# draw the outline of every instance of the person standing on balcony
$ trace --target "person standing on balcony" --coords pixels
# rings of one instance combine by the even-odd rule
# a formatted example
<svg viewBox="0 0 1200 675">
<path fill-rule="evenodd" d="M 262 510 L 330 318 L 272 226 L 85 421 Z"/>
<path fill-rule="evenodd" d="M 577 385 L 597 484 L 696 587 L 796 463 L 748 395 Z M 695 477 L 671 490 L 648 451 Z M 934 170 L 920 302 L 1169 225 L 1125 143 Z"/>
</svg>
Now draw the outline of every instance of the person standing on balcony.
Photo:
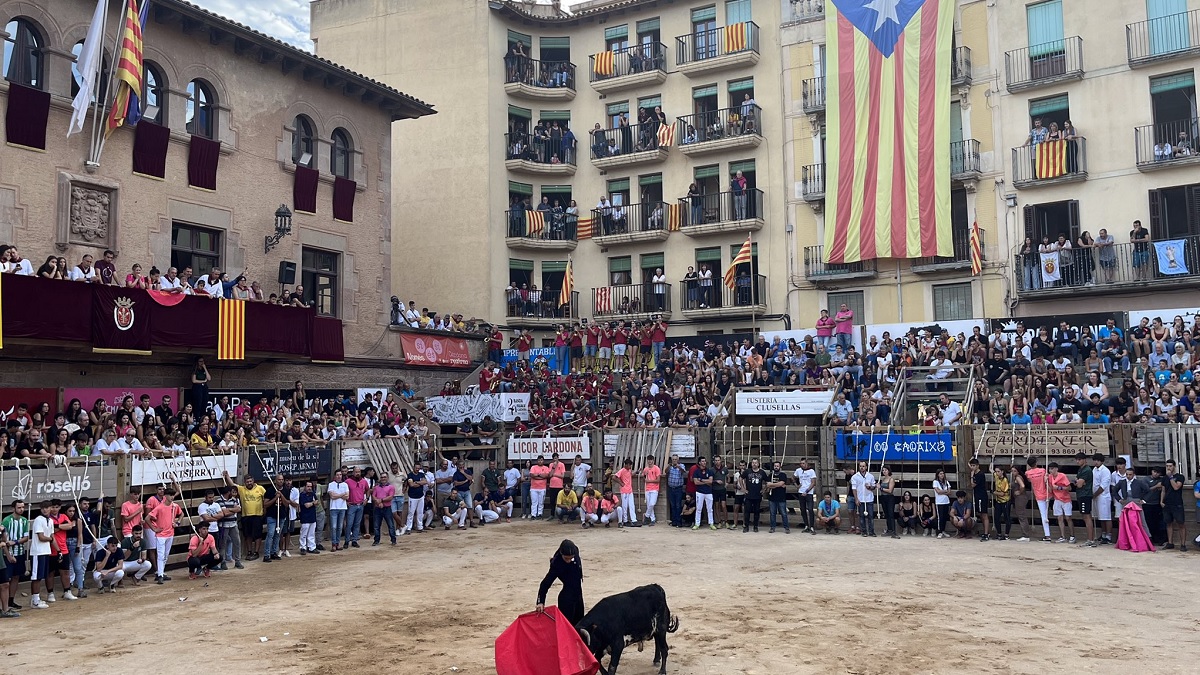
<svg viewBox="0 0 1200 675">
<path fill-rule="evenodd" d="M 600 124 L 596 123 L 593 128 L 592 132 L 592 150 L 595 158 L 599 159 L 607 156 L 608 140 L 604 129 L 602 129 Z"/>
<path fill-rule="evenodd" d="M 632 151 L 634 146 L 633 137 L 633 131 L 628 118 L 628 113 L 622 113 L 618 126 L 620 139 L 620 154 L 627 154 Z"/>
<path fill-rule="evenodd" d="M 1041 262 L 1040 254 L 1057 253 L 1057 244 L 1050 241 L 1048 236 L 1043 236 L 1042 241 L 1038 248 L 1039 258 L 1039 277 L 1041 274 L 1040 270 Z M 1056 286 L 1062 284 L 1065 277 L 1060 276 L 1060 280 L 1055 282 L 1049 282 Z"/>
<path fill-rule="evenodd" d="M 575 163 L 575 155 L 577 140 L 571 129 L 564 122 L 562 126 L 561 145 L 561 156 L 563 163 L 571 165 Z M 566 78 L 564 73 L 563 80 L 565 84 Z"/>
<path fill-rule="evenodd" d="M 713 275 L 712 271 L 707 264 L 702 264 L 699 274 L 699 281 L 698 281 L 700 297 L 700 308 L 703 309 L 709 307 L 713 285 Z"/>
<path fill-rule="evenodd" d="M 1058 250 L 1059 263 L 1061 270 L 1062 283 L 1068 286 L 1076 286 L 1078 281 L 1076 277 L 1077 272 L 1074 263 L 1072 245 L 1065 233 L 1060 233 L 1057 241 L 1053 244 L 1054 250 Z"/>
<path fill-rule="evenodd" d="M 737 171 L 731 181 L 731 190 L 733 194 L 735 214 L 735 220 L 744 220 L 746 217 L 747 185 L 748 181 L 744 176 L 742 171 Z"/>
<path fill-rule="evenodd" d="M 667 292 L 667 280 L 662 268 L 657 268 L 651 279 L 654 302 L 653 308 L 655 312 L 660 312 L 664 310 L 666 301 L 665 297 Z"/>
<path fill-rule="evenodd" d="M 842 348 L 843 352 L 847 352 L 852 342 L 852 334 L 854 314 L 847 304 L 842 303 L 834 319 L 835 324 L 834 331 L 836 338 L 836 344 Z"/>
<path fill-rule="evenodd" d="M 744 131 L 752 131 L 754 127 L 753 121 L 757 104 L 755 100 L 751 97 L 750 93 L 746 93 L 741 104 L 740 112 L 742 117 L 745 122 Z"/>
<path fill-rule="evenodd" d="M 697 183 L 694 182 L 689 185 L 687 196 L 689 202 L 691 218 L 689 222 L 690 225 L 696 225 L 703 224 L 704 220 L 703 213 L 703 195 Z"/>
<path fill-rule="evenodd" d="M 1031 147 L 1031 151 L 1029 157 L 1031 172 L 1031 177 L 1037 177 L 1037 146 L 1041 143 L 1049 140 L 1049 131 L 1043 126 L 1040 118 L 1033 119 L 1033 126 L 1023 146 Z"/>
<path fill-rule="evenodd" d="M 1106 229 L 1101 228 L 1094 242 L 1094 246 L 1098 251 L 1099 264 L 1101 273 L 1103 276 L 1103 282 L 1107 284 L 1112 283 L 1114 270 L 1116 266 L 1116 251 L 1114 247 L 1115 243 L 1115 238 L 1108 234 Z"/>
<path fill-rule="evenodd" d="M 1077 280 L 1087 286 L 1094 286 L 1094 270 L 1095 260 L 1092 252 L 1095 247 L 1095 241 L 1088 231 L 1083 231 L 1075 243 L 1074 254 L 1076 272 L 1078 276 Z"/>
<path fill-rule="evenodd" d="M 1061 138 L 1067 141 L 1067 153 L 1066 160 L 1068 173 L 1073 174 L 1079 172 L 1078 155 L 1078 148 L 1077 131 L 1070 120 L 1064 120 Z"/>
<path fill-rule="evenodd" d="M 1146 273 L 1149 268 L 1150 252 L 1150 243 L 1151 239 L 1149 231 L 1144 228 L 1140 220 L 1135 220 L 1132 229 L 1129 234 L 1130 241 L 1133 245 L 1132 262 L 1134 270 L 1134 281 L 1146 281 L 1148 277 Z"/>
</svg>

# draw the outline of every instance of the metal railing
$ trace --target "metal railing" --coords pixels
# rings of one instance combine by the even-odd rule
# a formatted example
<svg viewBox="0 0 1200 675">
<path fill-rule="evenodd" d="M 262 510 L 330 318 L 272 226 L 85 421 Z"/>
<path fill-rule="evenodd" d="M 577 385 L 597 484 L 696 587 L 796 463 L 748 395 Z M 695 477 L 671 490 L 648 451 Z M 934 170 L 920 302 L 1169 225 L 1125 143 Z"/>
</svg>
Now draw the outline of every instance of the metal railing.
<svg viewBox="0 0 1200 675">
<path fill-rule="evenodd" d="M 735 107 L 715 110 L 682 116 L 677 119 L 677 137 L 681 145 L 688 145 L 726 138 L 747 135 L 760 136 L 761 109 L 756 103 Z"/>
<path fill-rule="evenodd" d="M 664 201 L 639 203 L 593 209 L 594 228 L 593 235 L 597 237 L 642 232 L 666 231 L 667 223 L 667 206 Z"/>
<path fill-rule="evenodd" d="M 823 253 L 823 245 L 804 247 L 804 255 L 805 277 L 811 279 L 825 277 L 833 277 L 852 274 L 860 274 L 875 273 L 877 269 L 876 260 L 872 259 L 847 264 L 837 263 L 825 263 Z"/>
<path fill-rule="evenodd" d="M 683 65 L 715 58 L 721 56 L 746 51 L 759 52 L 759 27 L 753 22 L 742 22 L 676 37 L 677 51 L 677 65 Z"/>
<path fill-rule="evenodd" d="M 824 7 L 826 0 L 791 0 L 793 16 L 792 20 L 799 22 L 816 20 L 824 17 Z"/>
<path fill-rule="evenodd" d="M 684 310 L 694 310 L 716 308 L 728 308 L 762 306 L 766 304 L 767 278 L 763 275 L 752 276 L 747 274 L 742 274 L 735 277 L 735 287 L 731 289 L 725 285 L 721 277 L 714 275 L 711 286 L 702 285 L 699 280 L 689 280 L 679 282 Z"/>
<path fill-rule="evenodd" d="M 972 70 L 971 51 L 969 47 L 964 46 L 960 46 L 955 48 L 951 64 L 951 83 L 955 85 L 962 84 L 966 84 L 972 82 Z"/>
<path fill-rule="evenodd" d="M 1200 9 L 1161 17 L 1126 25 L 1128 61 L 1131 65 L 1181 56 L 1200 50 Z"/>
<path fill-rule="evenodd" d="M 970 238 L 969 230 L 956 226 L 952 231 L 952 255 L 948 257 L 936 256 L 917 258 L 912 261 L 912 267 L 958 266 L 963 263 L 969 263 L 971 259 Z"/>
<path fill-rule="evenodd" d="M 640 284 L 620 285 L 596 288 L 592 288 L 592 302 L 593 318 L 608 317 L 637 314 L 671 312 L 671 284 L 667 282 L 658 283 L 648 282 Z"/>
<path fill-rule="evenodd" d="M 627 127 L 620 127 L 590 132 L 590 141 L 593 160 L 641 152 L 657 150 L 660 146 L 658 136 L 658 132 L 661 124 L 657 120 L 644 124 L 632 124 Z"/>
<path fill-rule="evenodd" d="M 1012 166 L 1014 185 L 1028 185 L 1075 176 L 1085 178 L 1087 173 L 1086 150 L 1086 137 L 1077 137 L 1071 140 L 1047 141 L 1034 145 L 1020 146 L 1012 149 Z"/>
<path fill-rule="evenodd" d="M 575 148 L 564 143 L 561 137 L 555 138 L 527 132 L 511 132 L 505 134 L 505 154 L 506 160 L 521 160 L 541 164 L 560 164 L 575 165 L 576 155 Z"/>
<path fill-rule="evenodd" d="M 1178 160 L 1196 158 L 1198 154 L 1197 138 L 1200 138 L 1200 119 L 1192 118 L 1165 123 L 1142 126 L 1135 128 L 1136 163 L 1139 167 L 1160 164 L 1165 165 Z"/>
<path fill-rule="evenodd" d="M 562 60 L 554 61 L 539 60 L 508 55 L 505 57 L 506 73 L 506 83 L 522 83 L 533 87 L 550 89 L 557 88 L 575 89 L 576 66 L 571 62 Z"/>
<path fill-rule="evenodd" d="M 964 140 L 951 143 L 950 154 L 951 177 L 955 178 L 967 175 L 980 173 L 980 144 L 978 140 L 972 139 L 964 139 Z"/>
<path fill-rule="evenodd" d="M 810 78 L 802 81 L 802 108 L 804 112 L 809 113 L 824 110 L 826 106 L 826 77 L 820 77 Z"/>
<path fill-rule="evenodd" d="M 1060 282 L 1046 282 L 1042 273 L 1040 254 L 1014 255 L 1014 267 L 1018 292 L 1027 293 L 1093 285 L 1100 286 L 1159 283 L 1175 280 L 1195 280 L 1200 278 L 1200 234 L 1168 240 L 1177 244 L 1166 246 L 1161 261 L 1153 243 L 1120 243 L 1108 247 L 1088 249 L 1075 248 L 1059 253 Z M 1070 256 L 1070 264 L 1066 266 L 1066 255 Z"/>
<path fill-rule="evenodd" d="M 510 293 L 506 296 L 506 318 L 516 318 L 569 319 L 578 317 L 578 291 L 571 292 L 570 302 L 564 306 L 559 304 L 560 290 L 556 289 L 552 291 L 531 290 L 524 292 L 519 291 Z"/>
<path fill-rule="evenodd" d="M 1043 81 L 1052 81 L 1069 77 L 1081 77 L 1083 73 L 1083 42 L 1080 36 L 1071 36 L 1063 39 L 1006 52 L 1005 59 L 1007 86 L 1010 91 L 1032 87 Z"/>
<path fill-rule="evenodd" d="M 505 212 L 507 227 L 507 237 L 546 241 L 577 241 L 577 226 L 578 216 L 560 211 L 547 210 L 539 211 L 533 210 L 513 209 Z"/>
<path fill-rule="evenodd" d="M 802 194 L 804 199 L 809 200 L 818 200 L 824 198 L 825 188 L 824 164 L 811 164 L 802 167 Z"/>
<path fill-rule="evenodd" d="M 758 188 L 748 188 L 741 196 L 731 192 L 724 192 L 705 194 L 698 197 L 684 197 L 679 200 L 688 215 L 684 227 L 688 226 L 763 218 L 764 193 Z"/>
<path fill-rule="evenodd" d="M 635 45 L 591 56 L 591 81 L 595 82 L 644 72 L 661 71 L 665 73 L 666 47 L 660 41 Z"/>
</svg>

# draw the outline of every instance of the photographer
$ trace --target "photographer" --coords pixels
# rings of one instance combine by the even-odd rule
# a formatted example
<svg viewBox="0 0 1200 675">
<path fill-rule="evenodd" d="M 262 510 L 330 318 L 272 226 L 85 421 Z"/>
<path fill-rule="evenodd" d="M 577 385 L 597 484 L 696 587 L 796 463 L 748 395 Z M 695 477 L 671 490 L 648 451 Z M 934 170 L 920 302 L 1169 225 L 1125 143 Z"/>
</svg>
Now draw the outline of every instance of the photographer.
<svg viewBox="0 0 1200 675">
<path fill-rule="evenodd" d="M 390 313 L 390 325 L 401 325 L 402 323 L 403 306 L 398 297 L 393 295 L 390 299 L 391 306 Z"/>
</svg>

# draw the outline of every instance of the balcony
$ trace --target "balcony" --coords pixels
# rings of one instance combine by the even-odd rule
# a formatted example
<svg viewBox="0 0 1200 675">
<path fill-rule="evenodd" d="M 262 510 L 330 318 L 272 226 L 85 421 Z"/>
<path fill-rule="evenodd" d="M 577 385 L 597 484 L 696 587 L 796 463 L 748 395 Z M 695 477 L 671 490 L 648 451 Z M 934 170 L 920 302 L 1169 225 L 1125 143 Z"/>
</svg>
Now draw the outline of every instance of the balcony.
<svg viewBox="0 0 1200 675">
<path fill-rule="evenodd" d="M 1124 292 L 1153 293 L 1190 287 L 1200 287 L 1200 235 L 1191 235 L 1158 243 L 1171 249 L 1163 254 L 1165 269 L 1161 269 L 1153 242 L 1140 252 L 1133 243 L 1114 244 L 1109 250 L 1097 249 L 1091 251 L 1072 249 L 1073 265 L 1061 267 L 1063 279 L 1059 282 L 1045 283 L 1042 278 L 1039 253 L 1028 256 L 1014 255 L 1014 269 L 1018 294 L 1023 299 L 1061 298 L 1091 295 L 1105 296 Z"/>
<path fill-rule="evenodd" d="M 512 249 L 570 251 L 577 247 L 577 216 L 549 211 L 523 210 L 505 211 L 506 233 L 506 245 Z"/>
<path fill-rule="evenodd" d="M 548 292 L 537 290 L 535 286 L 533 290 L 506 291 L 506 322 L 510 327 L 525 328 L 551 328 L 560 323 L 569 323 L 579 318 L 578 309 L 579 292 L 571 292 L 569 304 L 559 305 L 560 290 Z"/>
<path fill-rule="evenodd" d="M 717 110 L 678 117 L 676 133 L 680 141 L 679 151 L 686 156 L 696 156 L 729 150 L 757 147 L 763 141 L 760 130 L 761 108 L 754 104 L 737 107 Z"/>
<path fill-rule="evenodd" d="M 754 22 L 744 22 L 676 37 L 678 70 L 688 77 L 705 76 L 714 72 L 739 67 L 752 66 L 759 61 L 759 27 Z"/>
<path fill-rule="evenodd" d="M 824 18 L 824 7 L 826 0 L 790 0 L 792 11 L 792 17 L 787 21 L 798 23 L 810 22 L 820 20 Z"/>
<path fill-rule="evenodd" d="M 1140 171 L 1149 172 L 1199 164 L 1200 160 L 1196 139 L 1200 136 L 1200 120 L 1193 118 L 1162 124 L 1148 125 L 1135 128 L 1136 163 Z"/>
<path fill-rule="evenodd" d="M 1087 179 L 1086 137 L 1078 137 L 1073 140 L 1046 141 L 1035 145 L 1021 146 L 1012 149 L 1013 186 L 1019 189 L 1082 181 Z"/>
<path fill-rule="evenodd" d="M 667 226 L 667 208 L 664 202 L 653 202 L 644 204 L 614 205 L 604 209 L 592 209 L 594 233 L 593 240 L 599 247 L 667 240 L 669 233 Z"/>
<path fill-rule="evenodd" d="M 951 86 L 962 86 L 969 85 L 972 80 L 972 69 L 971 52 L 970 48 L 964 46 L 960 46 L 955 48 L 951 65 Z"/>
<path fill-rule="evenodd" d="M 1134 68 L 1177 58 L 1192 57 L 1200 53 L 1200 9 L 1126 25 L 1128 66 Z"/>
<path fill-rule="evenodd" d="M 811 203 L 823 202 L 825 195 L 825 190 L 824 163 L 802 166 L 802 196 L 805 201 Z"/>
<path fill-rule="evenodd" d="M 1005 52 L 1005 61 L 1007 80 L 1007 88 L 1010 93 L 1031 89 L 1063 81 L 1082 78 L 1084 74 L 1083 65 L 1083 46 L 1082 37 L 1072 36 L 1064 39 Z"/>
<path fill-rule="evenodd" d="M 823 112 L 826 107 L 826 77 L 817 77 L 802 80 L 802 109 L 805 114 L 813 114 Z"/>
<path fill-rule="evenodd" d="M 641 86 L 660 84 L 665 81 L 667 74 L 665 69 L 666 57 L 666 47 L 660 41 L 632 46 L 618 50 L 604 52 L 591 56 L 591 86 L 597 93 L 606 94 Z"/>
<path fill-rule="evenodd" d="M 874 278 L 877 274 L 876 259 L 868 260 L 845 264 L 837 263 L 828 263 L 824 262 L 823 245 L 804 247 L 804 262 L 806 279 L 814 283 Z"/>
<path fill-rule="evenodd" d="M 731 192 L 725 192 L 703 195 L 698 198 L 683 198 L 679 200 L 684 213 L 688 214 L 681 231 L 686 235 L 696 237 L 720 234 L 737 233 L 761 230 L 764 224 L 764 193 L 758 189 L 748 189 L 746 194 L 739 197 Z"/>
<path fill-rule="evenodd" d="M 955 228 L 952 233 L 952 255 L 948 257 L 926 257 L 913 259 L 911 265 L 912 271 L 917 274 L 923 274 L 945 272 L 971 269 L 970 238 L 970 233 L 968 229 Z"/>
<path fill-rule="evenodd" d="M 527 174 L 561 176 L 570 176 L 576 173 L 576 153 L 574 149 L 564 147 L 561 141 L 538 137 L 524 132 L 505 133 L 505 165 L 508 170 Z"/>
<path fill-rule="evenodd" d="M 629 321 L 647 321 L 659 316 L 669 319 L 671 314 L 671 284 L 665 282 L 610 286 L 592 289 L 592 316 L 596 319 L 621 319 Z"/>
<path fill-rule="evenodd" d="M 700 286 L 700 281 L 687 281 L 679 282 L 683 314 L 686 318 L 695 320 L 735 318 L 758 316 L 765 314 L 767 303 L 767 278 L 763 275 L 752 276 L 744 274 L 735 278 L 735 287 L 731 289 L 725 285 L 722 278 L 714 276 L 711 286 Z"/>
<path fill-rule="evenodd" d="M 629 126 L 591 132 L 592 165 L 600 169 L 658 163 L 665 161 L 668 155 L 668 147 L 659 143 L 660 122 L 654 121 L 646 124 L 633 124 Z"/>
<path fill-rule="evenodd" d="M 569 101 L 575 98 L 576 90 L 576 66 L 568 61 L 544 61 L 509 55 L 505 57 L 506 82 L 505 91 L 510 95 L 535 101 Z"/>
<path fill-rule="evenodd" d="M 950 152 L 951 180 L 960 182 L 978 180 L 981 174 L 980 157 L 980 144 L 978 140 L 967 139 L 951 143 Z"/>
</svg>

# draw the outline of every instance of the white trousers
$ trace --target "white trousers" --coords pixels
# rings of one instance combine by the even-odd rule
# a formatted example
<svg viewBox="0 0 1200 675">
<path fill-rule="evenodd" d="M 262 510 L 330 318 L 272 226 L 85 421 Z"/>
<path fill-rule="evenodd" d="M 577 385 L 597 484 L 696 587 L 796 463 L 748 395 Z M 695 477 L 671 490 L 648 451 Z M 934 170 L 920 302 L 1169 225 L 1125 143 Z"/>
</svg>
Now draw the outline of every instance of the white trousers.
<svg viewBox="0 0 1200 675">
<path fill-rule="evenodd" d="M 492 523 L 498 521 L 501 515 L 495 511 L 488 509 L 484 509 L 478 504 L 475 508 L 475 512 L 478 519 L 485 523 Z"/>
<path fill-rule="evenodd" d="M 409 499 L 405 529 L 409 531 L 414 529 L 423 530 L 427 523 L 424 522 L 425 506 L 424 499 Z"/>
<path fill-rule="evenodd" d="M 696 492 L 696 503 L 695 526 L 699 526 L 702 521 L 702 515 L 707 509 L 708 521 L 710 525 L 715 524 L 713 517 L 713 497 L 711 493 L 705 494 Z"/>
<path fill-rule="evenodd" d="M 157 556 L 156 561 L 157 567 L 156 576 L 163 576 L 165 573 L 165 569 L 173 541 L 173 537 L 158 537 L 156 540 L 156 550 Z"/>
<path fill-rule="evenodd" d="M 459 527 L 464 527 L 467 515 L 467 510 L 463 508 L 449 516 L 443 515 L 442 519 L 445 526 L 449 527 L 456 522 Z"/>
<path fill-rule="evenodd" d="M 542 518 L 546 489 L 537 490 L 530 489 L 531 508 L 530 512 L 532 518 Z"/>
<path fill-rule="evenodd" d="M 300 528 L 300 550 L 316 551 L 316 522 L 312 523 L 301 523 Z"/>
<path fill-rule="evenodd" d="M 93 571 L 93 577 L 97 587 L 101 587 L 105 582 L 114 586 L 123 580 L 125 573 L 124 569 L 118 569 L 108 577 L 107 581 L 102 580 L 102 575 L 99 570 Z M 150 567 L 148 561 L 146 564 L 147 568 Z"/>
<path fill-rule="evenodd" d="M 432 509 L 428 510 L 425 510 L 421 519 L 423 523 L 424 528 L 428 528 L 432 526 L 433 522 L 434 522 L 435 514 Z"/>
<path fill-rule="evenodd" d="M 613 520 L 617 520 L 619 523 L 620 513 L 618 510 L 613 512 L 607 513 L 602 514 L 599 518 L 599 522 L 603 524 L 607 524 Z"/>
<path fill-rule="evenodd" d="M 1045 537 L 1051 537 L 1051 530 L 1050 523 L 1048 519 L 1048 500 L 1036 500 L 1040 514 Z"/>
<path fill-rule="evenodd" d="M 137 580 L 142 580 L 147 573 L 151 571 L 152 566 L 149 561 L 144 561 L 140 562 L 134 561 L 125 561 L 123 565 L 124 576 L 132 575 Z"/>
<path fill-rule="evenodd" d="M 600 519 L 598 515 L 594 513 L 583 513 L 582 518 L 583 522 L 597 523 Z"/>
<path fill-rule="evenodd" d="M 659 493 L 658 491 L 648 491 L 645 493 L 646 499 L 646 508 L 645 517 L 653 523 L 656 522 L 655 509 Z"/>
<path fill-rule="evenodd" d="M 636 506 L 633 493 L 620 493 L 621 503 L 620 509 L 622 522 L 631 523 L 637 521 Z"/>
</svg>

